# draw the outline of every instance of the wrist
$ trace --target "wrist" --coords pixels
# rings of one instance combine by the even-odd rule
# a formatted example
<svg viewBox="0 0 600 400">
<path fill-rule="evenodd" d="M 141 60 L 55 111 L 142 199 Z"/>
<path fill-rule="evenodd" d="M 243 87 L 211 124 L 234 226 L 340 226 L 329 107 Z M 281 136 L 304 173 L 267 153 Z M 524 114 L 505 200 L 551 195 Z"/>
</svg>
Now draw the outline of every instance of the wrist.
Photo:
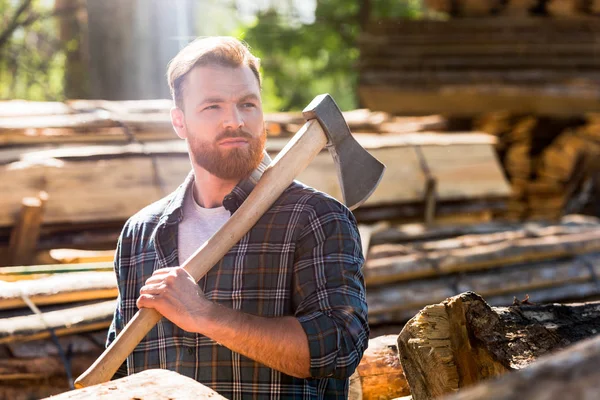
<svg viewBox="0 0 600 400">
<path fill-rule="evenodd" d="M 194 316 L 194 320 L 196 327 L 195 332 L 206 336 L 208 331 L 214 320 L 214 316 L 218 313 L 217 309 L 220 308 L 218 304 L 213 302 L 209 300 L 203 299 L 200 306 L 196 311 Z"/>
</svg>

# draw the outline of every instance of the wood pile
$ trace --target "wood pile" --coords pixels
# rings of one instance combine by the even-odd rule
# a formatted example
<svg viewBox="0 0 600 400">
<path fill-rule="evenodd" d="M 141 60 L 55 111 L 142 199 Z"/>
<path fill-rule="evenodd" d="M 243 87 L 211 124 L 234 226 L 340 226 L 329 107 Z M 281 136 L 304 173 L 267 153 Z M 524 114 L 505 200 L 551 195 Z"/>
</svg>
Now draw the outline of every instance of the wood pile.
<svg viewBox="0 0 600 400">
<path fill-rule="evenodd" d="M 5 144 L 0 150 L 0 190 L 4 195 L 0 199 L 0 265 L 23 265 L 45 262 L 60 263 L 50 252 L 60 249 L 111 250 L 125 220 L 143 207 L 174 190 L 183 180 L 190 169 L 185 142 L 173 139 L 167 113 L 170 102 L 156 101 L 118 102 L 93 101 L 73 101 L 68 104 L 8 102 L 0 103 L 0 142 Z M 354 110 L 345 114 L 360 143 L 387 165 L 387 171 L 378 189 L 355 214 L 360 221 L 370 223 L 382 220 L 422 221 L 427 214 L 429 222 L 486 221 L 503 208 L 510 191 L 494 151 L 495 139 L 488 135 L 470 133 L 447 135 L 428 130 L 444 128 L 445 120 L 438 116 L 406 118 L 365 110 Z M 324 150 L 297 179 L 339 198 L 341 194 L 333 161 Z M 287 142 L 289 134 L 303 123 L 298 113 L 267 115 L 267 124 L 271 127 L 267 150 L 274 157 Z"/>
<path fill-rule="evenodd" d="M 599 355 L 597 334 L 600 330 L 600 303 L 596 302 L 570 305 L 562 304 L 537 305 L 526 302 L 508 307 L 491 307 L 477 294 L 468 292 L 446 300 L 439 304 L 427 306 L 408 322 L 398 337 L 400 360 L 414 400 L 421 400 L 438 398 L 508 372 L 523 370 L 518 376 L 507 376 L 503 382 L 513 382 L 496 391 L 490 390 L 503 384 L 485 385 L 465 396 L 460 394 L 452 399 L 509 399 L 524 398 L 533 399 L 554 398 L 553 394 L 566 393 L 561 398 L 587 398 L 581 393 L 598 393 L 597 371 L 592 360 L 598 360 Z M 557 355 L 536 366 L 538 358 L 594 336 L 591 340 Z M 581 385 L 575 393 L 562 390 L 577 383 Z M 552 373 L 541 379 L 541 371 Z M 596 382 L 592 381 L 591 374 L 596 374 Z M 582 349 L 586 349 L 590 352 L 586 355 Z"/>
<path fill-rule="evenodd" d="M 513 17 L 546 16 L 558 18 L 573 18 L 589 16 L 600 16 L 600 1 L 596 0 L 425 0 L 424 4 L 427 10 L 439 13 L 455 18 L 492 17 Z"/>
<path fill-rule="evenodd" d="M 422 237 L 418 232 L 412 235 L 392 228 L 373 234 L 366 264 L 364 270 L 369 308 L 369 320 L 372 325 L 387 324 L 402 324 L 423 307 L 465 291 L 474 291 L 486 297 L 491 305 L 510 305 L 516 297 L 520 299 L 530 296 L 536 302 L 551 302 L 569 299 L 584 299 L 599 295 L 600 291 L 597 281 L 600 271 L 600 222 L 594 218 L 567 217 L 558 224 L 544 223 L 532 223 L 508 225 L 485 224 L 473 227 L 471 232 L 454 232 L 440 230 L 437 238 L 431 230 Z"/>
<path fill-rule="evenodd" d="M 589 113 L 582 119 L 563 119 L 528 116 L 518 116 L 505 112 L 483 114 L 474 123 L 476 129 L 498 137 L 496 148 L 505 168 L 507 176 L 511 182 L 512 194 L 507 205 L 507 210 L 500 214 L 503 218 L 514 220 L 531 219 L 555 220 L 565 213 L 589 213 L 597 215 L 598 210 L 594 206 L 592 198 L 579 201 L 586 184 L 593 185 L 594 194 L 598 187 L 596 178 L 600 173 L 600 164 L 597 160 L 600 153 L 600 119 L 596 113 Z M 594 196 L 588 192 L 588 197 Z"/>
<path fill-rule="evenodd" d="M 565 117 L 580 117 L 583 113 L 600 111 L 600 75 L 598 71 L 600 56 L 597 50 L 597 43 L 600 37 L 600 19 L 596 17 L 580 18 L 510 18 L 506 17 L 439 20 L 377 20 L 368 25 L 359 38 L 360 57 L 359 66 L 359 93 L 362 103 L 370 109 L 388 112 L 395 115 L 415 115 L 437 113 L 454 116 L 476 116 L 486 112 L 505 111 L 513 113 Z M 473 4 L 484 3 L 487 10 L 495 1 L 472 1 Z"/>
</svg>

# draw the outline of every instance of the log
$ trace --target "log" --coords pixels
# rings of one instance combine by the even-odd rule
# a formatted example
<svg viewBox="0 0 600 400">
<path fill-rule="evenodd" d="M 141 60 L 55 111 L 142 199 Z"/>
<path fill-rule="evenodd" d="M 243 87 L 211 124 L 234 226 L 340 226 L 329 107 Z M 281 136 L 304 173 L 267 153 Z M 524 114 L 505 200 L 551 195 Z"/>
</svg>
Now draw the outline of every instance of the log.
<svg viewBox="0 0 600 400">
<path fill-rule="evenodd" d="M 9 244 L 9 265 L 21 265 L 28 264 L 32 257 L 37 244 L 44 215 L 45 204 L 49 196 L 44 192 L 40 192 L 37 197 L 27 197 L 22 200 L 21 205 L 21 211 L 17 221 L 11 233 Z"/>
<path fill-rule="evenodd" d="M 118 294 L 117 284 L 114 272 L 83 272 L 60 274 L 38 279 L 6 283 L 2 284 L 2 290 L 0 294 L 0 310 L 26 307 L 27 305 L 22 296 L 26 295 L 33 303 L 39 306 L 43 305 L 69 303 L 91 300 L 116 298 Z"/>
<path fill-rule="evenodd" d="M 0 101 L 0 118 L 13 117 L 27 117 L 45 115 L 69 114 L 74 112 L 74 110 L 66 104 L 58 102 L 42 102 L 19 100 L 11 100 L 9 101 Z"/>
<path fill-rule="evenodd" d="M 430 10 L 442 13 L 449 14 L 452 12 L 452 0 L 425 0 L 424 3 L 426 7 Z"/>
<path fill-rule="evenodd" d="M 367 400 L 390 399 L 409 395 L 410 391 L 400 365 L 400 361 L 398 357 L 397 340 L 397 335 L 384 335 L 369 340 L 369 344 L 367 349 L 364 353 L 360 363 L 355 372 L 350 378 L 349 395 L 349 399 L 354 400 Z"/>
<path fill-rule="evenodd" d="M 0 281 L 11 282 L 28 279 L 36 279 L 42 276 L 47 276 L 53 274 L 59 274 L 80 272 L 101 271 L 114 271 L 114 266 L 112 262 L 98 262 L 96 263 L 88 263 L 71 265 L 69 264 L 57 264 L 43 265 L 27 266 L 5 267 L 0 268 Z"/>
<path fill-rule="evenodd" d="M 428 306 L 407 323 L 398 338 L 398 346 L 401 356 L 401 363 L 415 400 L 430 399 L 450 393 L 504 373 L 524 368 L 543 355 L 562 348 L 570 344 L 594 336 L 600 329 L 600 302 L 575 305 L 532 305 L 522 304 L 505 308 L 491 308 L 478 294 L 467 292 L 449 299 L 440 304 Z"/>
<path fill-rule="evenodd" d="M 535 293 L 535 290 L 557 288 L 553 300 L 561 300 L 561 288 L 569 284 L 584 283 L 594 284 L 595 276 L 600 276 L 600 252 L 579 257 L 505 266 L 500 269 L 466 274 L 457 274 L 435 279 L 408 281 L 384 286 L 368 286 L 367 301 L 369 305 L 369 319 L 370 323 L 403 322 L 395 319 L 394 315 L 408 314 L 411 318 L 419 309 L 429 304 L 438 302 L 462 292 L 473 291 L 486 298 L 496 305 L 507 305 L 514 296 L 521 297 L 528 293 Z M 498 302 L 493 296 L 506 299 L 504 304 Z"/>
<path fill-rule="evenodd" d="M 151 369 L 119 379 L 85 388 L 67 392 L 51 398 L 53 400 L 101 399 L 111 400 L 116 399 L 164 399 L 181 400 L 190 398 L 218 400 L 225 399 L 216 392 L 194 380 L 172 371 L 155 369 Z"/>
<path fill-rule="evenodd" d="M 496 9 L 500 6 L 501 2 L 500 0 L 490 0 L 486 1 L 476 0 L 457 0 L 460 16 L 467 17 L 478 17 L 489 16 Z"/>
<path fill-rule="evenodd" d="M 464 272 L 481 269 L 489 269 L 512 264 L 538 261 L 600 251 L 600 229 L 581 233 L 535 237 L 518 238 L 489 244 L 483 244 L 478 246 L 428 252 L 411 252 L 406 255 L 396 255 L 379 258 L 371 257 L 365 265 L 364 272 L 367 285 L 374 285 L 442 275 L 458 272 Z M 399 252 L 406 251 L 406 248 L 400 248 Z"/>
<path fill-rule="evenodd" d="M 529 15 L 531 9 L 538 4 L 538 0 L 509 0 L 502 10 L 500 14 L 512 17 L 523 17 Z"/>
<path fill-rule="evenodd" d="M 43 313 L 43 322 L 39 315 L 30 315 L 18 317 L 4 318 L 0 327 L 0 344 L 36 340 L 50 337 L 50 333 L 47 328 L 52 328 L 57 336 L 62 336 L 82 332 L 87 332 L 107 328 L 111 323 L 116 305 L 116 299 L 104 302 L 81 306 Z"/>
<path fill-rule="evenodd" d="M 367 107 L 395 114 L 413 115 L 443 113 L 460 117 L 472 117 L 482 113 L 500 109 L 515 113 L 539 114 L 560 117 L 571 117 L 581 115 L 581 110 L 600 111 L 600 104 L 597 100 L 600 91 L 591 86 L 585 90 L 563 83 L 517 85 L 507 84 L 497 85 L 469 83 L 464 81 L 460 84 L 431 88 L 421 83 L 418 89 L 406 85 L 402 88 L 394 87 L 389 84 L 368 84 L 360 82 L 358 89 L 360 99 Z"/>
<path fill-rule="evenodd" d="M 539 400 L 555 398 L 560 392 L 560 398 L 566 400 L 592 399 L 597 397 L 600 390 L 600 371 L 597 367 L 600 362 L 600 336 L 597 335 L 556 352 L 542 357 L 531 365 L 522 370 L 508 374 L 499 378 L 484 382 L 453 395 L 445 396 L 442 400 L 517 400 L 524 399 Z"/>
<path fill-rule="evenodd" d="M 523 230 L 525 226 L 523 223 L 515 223 L 495 220 L 490 222 L 474 225 L 459 225 L 437 226 L 429 227 L 423 224 L 405 224 L 394 226 L 374 234 L 372 238 L 372 244 L 417 242 L 446 239 L 458 236 L 481 234 L 487 234 Z M 574 215 L 567 215 L 562 218 L 560 222 L 560 226 L 582 227 L 600 227 L 600 220 L 592 216 Z M 527 223 L 527 228 L 534 231 L 548 226 L 556 226 L 556 223 L 543 222 Z"/>
<path fill-rule="evenodd" d="M 578 301 L 597 299 L 600 294 L 600 289 L 595 281 L 588 281 L 586 282 L 572 283 L 564 285 L 516 292 L 488 297 L 486 300 L 491 306 L 504 307 L 512 305 L 516 298 L 521 299 L 529 297 L 533 299 L 537 303 L 544 303 Z M 423 306 L 416 307 L 409 309 L 400 309 L 383 313 L 369 314 L 369 323 L 375 328 L 379 330 L 387 325 L 398 326 L 402 326 L 409 320 L 419 313 Z M 449 292 L 448 296 L 455 295 L 460 290 L 454 290 Z M 387 330 L 382 333 L 389 333 Z"/>
<path fill-rule="evenodd" d="M 576 17 L 581 15 L 585 13 L 586 0 L 550 0 L 546 2 L 545 8 L 548 14 L 554 17 Z"/>
</svg>

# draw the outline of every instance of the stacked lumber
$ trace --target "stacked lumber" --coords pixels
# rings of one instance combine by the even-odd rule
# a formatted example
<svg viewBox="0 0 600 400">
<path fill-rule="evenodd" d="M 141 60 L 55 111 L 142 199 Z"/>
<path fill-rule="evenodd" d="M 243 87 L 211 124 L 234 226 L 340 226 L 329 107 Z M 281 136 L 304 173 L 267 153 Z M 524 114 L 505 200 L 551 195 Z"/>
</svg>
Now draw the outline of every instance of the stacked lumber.
<svg viewBox="0 0 600 400">
<path fill-rule="evenodd" d="M 117 288 L 112 263 L 66 264 L 22 267 L 0 267 L 0 398 L 23 400 L 48 396 L 66 391 L 73 387 L 74 379 L 86 370 L 99 356 L 103 351 L 108 329 L 116 306 Z"/>
<path fill-rule="evenodd" d="M 597 114 L 591 113 L 580 119 L 563 119 L 526 116 L 518 116 L 505 112 L 484 114 L 475 121 L 475 125 L 478 130 L 492 134 L 498 139 L 496 148 L 503 163 L 512 188 L 512 194 L 507 204 L 507 211 L 500 214 L 503 218 L 515 220 L 528 219 L 544 219 L 555 220 L 565 213 L 579 213 L 584 212 L 597 213 L 596 209 L 586 210 L 585 204 L 581 205 L 571 204 L 580 194 L 586 181 L 592 182 L 600 172 L 600 166 L 597 160 L 600 150 L 600 125 Z"/>
<path fill-rule="evenodd" d="M 70 128 L 65 124 L 60 128 L 65 134 L 61 143 L 45 149 L 17 138 L 21 135 L 36 139 L 40 144 L 46 139 L 45 131 L 35 131 L 44 123 L 35 121 L 26 129 L 2 128 L 18 121 L 23 124 L 38 117 L 45 118 L 44 103 L 32 104 L 36 114 L 29 118 L 18 117 L 29 103 L 11 106 L 0 112 L 12 116 L 0 121 L 0 137 L 14 137 L 13 146 L 0 148 L 0 190 L 4 195 L 0 199 L 0 265 L 20 265 L 63 262 L 56 258 L 56 249 L 77 249 L 91 251 L 113 250 L 119 233 L 126 219 L 150 203 L 161 198 L 176 188 L 190 171 L 186 145 L 182 140 L 168 140 L 157 135 L 156 118 L 147 116 L 157 115 L 164 119 L 165 104 L 153 101 L 122 102 L 76 101 L 61 111 L 54 102 L 46 106 L 53 112 L 63 112 L 60 117 L 103 112 L 105 124 L 117 121 L 130 137 L 124 142 L 114 141 L 91 145 L 78 144 L 79 137 L 93 138 L 95 126 Z M 356 131 L 372 131 L 376 133 L 356 133 L 358 141 L 387 166 L 387 171 L 377 190 L 356 213 L 358 221 L 371 223 L 382 220 L 405 221 L 420 221 L 429 215 L 428 222 L 487 221 L 503 207 L 510 190 L 494 151 L 494 137 L 473 133 L 447 135 L 434 132 L 407 133 L 427 128 L 441 129 L 446 121 L 437 116 L 404 118 L 362 110 L 354 110 L 345 115 Z M 342 195 L 333 161 L 327 151 L 323 151 L 297 179 L 341 200 Z M 278 114 L 271 119 L 278 123 L 279 137 L 272 136 L 267 143 L 267 152 L 274 157 L 289 140 L 286 133 L 288 128 L 302 123 L 300 116 Z M 31 212 L 29 208 L 35 209 L 37 218 L 26 218 Z M 25 207 L 31 203 L 41 204 L 36 207 Z M 37 233 L 16 235 L 20 231 Z M 27 129 L 34 133 L 27 136 Z"/>
<path fill-rule="evenodd" d="M 176 139 L 170 119 L 171 100 L 114 101 L 94 100 L 73 100 L 66 103 L 47 102 L 13 101 L 0 101 L 0 146 L 14 146 L 35 145 L 39 146 L 94 143 L 123 143 L 168 140 Z M 364 109 L 359 109 L 343 113 L 353 132 L 382 133 L 408 133 L 443 130 L 446 121 L 439 115 L 412 117 L 395 117 L 383 112 L 374 112 Z M 265 115 L 265 125 L 270 136 L 291 136 L 305 123 L 301 113 L 289 113 L 273 113 Z"/>
<path fill-rule="evenodd" d="M 417 234 L 411 237 L 404 232 L 394 232 L 392 228 L 373 234 L 364 270 L 369 308 L 369 320 L 371 324 L 401 324 L 413 316 L 422 307 L 465 291 L 474 291 L 486 297 L 491 305 L 509 305 L 515 298 L 524 298 L 528 295 L 536 302 L 550 302 L 568 299 L 586 299 L 600 294 L 600 286 L 596 283 L 600 272 L 600 222 L 594 218 L 566 218 L 558 224 L 544 223 L 532 223 L 508 225 L 486 224 L 487 231 L 456 236 L 447 231 L 440 231 L 440 236 Z"/>
<path fill-rule="evenodd" d="M 596 0 L 485 0 L 426 0 L 424 3 L 428 11 L 432 11 L 456 18 L 488 17 L 495 16 L 522 17 L 533 16 L 546 16 L 564 18 L 570 18 L 594 15 L 600 14 L 600 3 Z"/>
<path fill-rule="evenodd" d="M 398 337 L 400 360 L 414 400 L 434 399 L 511 371 L 524 370 L 520 377 L 527 379 L 527 394 L 513 386 L 503 387 L 499 392 L 489 392 L 485 386 L 481 389 L 492 396 L 459 396 L 453 398 L 530 398 L 534 399 L 553 398 L 552 393 L 563 393 L 557 386 L 557 382 L 573 383 L 580 379 L 579 383 L 588 382 L 575 393 L 581 395 L 586 388 L 598 390 L 597 382 L 592 383 L 584 369 L 594 370 L 589 356 L 598 359 L 598 338 L 581 345 L 593 352 L 585 356 L 579 346 L 575 346 L 571 357 L 567 356 L 568 352 L 561 352 L 554 361 L 547 360 L 546 367 L 541 364 L 536 368 L 535 363 L 538 358 L 566 347 L 572 344 L 595 336 L 600 328 L 600 303 L 596 302 L 570 305 L 562 304 L 537 305 L 525 303 L 507 307 L 492 308 L 478 294 L 467 292 L 434 305 L 427 306 L 408 322 Z M 538 381 L 531 375 L 540 376 L 535 369 L 548 367 L 551 363 L 562 368 L 559 372 L 555 367 L 551 376 Z M 546 382 L 551 382 L 552 392 L 545 386 Z M 560 398 L 585 398 L 567 395 Z M 568 363 L 560 365 L 561 360 Z"/>
<path fill-rule="evenodd" d="M 72 388 L 73 380 L 82 373 L 102 354 L 106 337 L 106 329 L 99 331 L 82 333 L 59 337 L 58 342 L 60 349 L 50 338 L 24 342 L 16 342 L 0 345 L 0 399 L 22 400 L 38 399 L 68 391 Z M 61 350 L 66 359 L 66 364 L 61 356 Z"/>
<path fill-rule="evenodd" d="M 369 109 L 383 111 L 397 115 L 413 115 L 437 113 L 458 116 L 475 116 L 483 113 L 503 110 L 515 113 L 565 117 L 580 116 L 583 112 L 600 110 L 598 99 L 600 91 L 598 68 L 600 60 L 596 45 L 600 35 L 600 25 L 596 16 L 582 19 L 530 18 L 485 18 L 411 21 L 379 20 L 369 24 L 359 38 L 360 58 L 359 66 L 360 70 L 359 93 L 361 100 Z"/>
</svg>

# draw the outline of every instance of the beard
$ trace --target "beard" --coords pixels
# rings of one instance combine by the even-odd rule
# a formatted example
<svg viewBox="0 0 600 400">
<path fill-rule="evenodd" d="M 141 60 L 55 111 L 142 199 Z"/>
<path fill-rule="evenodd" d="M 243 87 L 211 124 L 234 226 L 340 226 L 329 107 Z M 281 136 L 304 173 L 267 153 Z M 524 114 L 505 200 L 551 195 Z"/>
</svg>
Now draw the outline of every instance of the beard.
<svg viewBox="0 0 600 400">
<path fill-rule="evenodd" d="M 220 133 L 213 142 L 204 141 L 199 139 L 193 134 L 188 144 L 191 156 L 195 163 L 213 175 L 224 180 L 240 180 L 250 175 L 259 165 L 262 160 L 266 141 L 266 130 L 263 130 L 258 138 L 245 131 L 240 129 L 235 131 L 227 130 Z M 226 138 L 245 138 L 248 142 L 248 146 L 241 148 L 233 148 L 227 149 L 219 148 L 218 142 Z"/>
</svg>

